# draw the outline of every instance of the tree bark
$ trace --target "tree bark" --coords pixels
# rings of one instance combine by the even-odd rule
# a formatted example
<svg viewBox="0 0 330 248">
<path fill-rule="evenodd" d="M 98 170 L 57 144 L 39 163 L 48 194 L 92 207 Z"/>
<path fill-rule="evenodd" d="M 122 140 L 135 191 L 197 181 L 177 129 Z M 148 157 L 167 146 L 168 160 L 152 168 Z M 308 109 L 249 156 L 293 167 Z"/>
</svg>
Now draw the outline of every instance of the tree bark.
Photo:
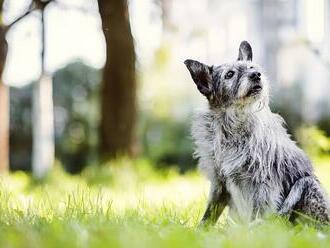
<svg viewBox="0 0 330 248">
<path fill-rule="evenodd" d="M 132 155 L 133 151 L 134 135 L 134 130 L 136 119 L 136 89 L 135 66 L 135 55 L 133 38 L 131 32 L 127 2 L 126 0 L 98 0 L 99 10 L 101 16 L 103 29 L 106 42 L 107 58 L 103 73 L 103 80 L 101 90 L 101 114 L 100 137 L 100 153 L 102 159 L 110 159 L 120 155 Z"/>
<path fill-rule="evenodd" d="M 43 74 L 33 87 L 33 144 L 32 167 L 33 176 L 38 179 L 44 178 L 49 172 L 52 169 L 54 161 L 54 140 L 53 107 L 52 84 L 52 77 L 46 74 Z"/>
<path fill-rule="evenodd" d="M 7 171 L 9 168 L 9 91 L 7 86 L 3 84 L 2 77 L 3 72 L 6 60 L 7 52 L 6 29 L 6 27 L 0 19 L 0 172 Z M 3 11 L 3 0 L 0 0 L 0 18 L 2 17 Z"/>
</svg>

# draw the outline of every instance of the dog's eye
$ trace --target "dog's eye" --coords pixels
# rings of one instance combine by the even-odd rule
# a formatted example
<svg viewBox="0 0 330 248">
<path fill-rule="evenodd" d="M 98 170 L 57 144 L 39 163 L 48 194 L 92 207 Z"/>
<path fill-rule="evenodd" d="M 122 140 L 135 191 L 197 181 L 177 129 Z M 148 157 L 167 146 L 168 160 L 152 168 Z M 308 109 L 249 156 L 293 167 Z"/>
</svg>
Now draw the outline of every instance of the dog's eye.
<svg viewBox="0 0 330 248">
<path fill-rule="evenodd" d="M 228 71 L 225 75 L 225 79 L 229 79 L 232 78 L 235 72 L 230 70 L 231 71 Z"/>
</svg>

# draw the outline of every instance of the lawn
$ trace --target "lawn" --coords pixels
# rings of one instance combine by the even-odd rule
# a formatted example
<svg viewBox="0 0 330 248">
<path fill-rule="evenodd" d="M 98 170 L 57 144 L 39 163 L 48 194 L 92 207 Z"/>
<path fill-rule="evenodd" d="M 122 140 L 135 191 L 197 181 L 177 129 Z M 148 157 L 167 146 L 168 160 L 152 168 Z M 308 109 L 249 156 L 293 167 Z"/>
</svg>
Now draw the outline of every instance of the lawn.
<svg viewBox="0 0 330 248">
<path fill-rule="evenodd" d="M 8 175 L 3 175 L 0 180 L 0 247 L 282 247 L 330 247 L 330 231 L 325 230 L 320 232 L 310 227 L 301 225 L 291 226 L 283 220 L 275 218 L 253 226 L 240 226 L 227 223 L 224 215 L 216 226 L 205 229 L 197 228 L 198 222 L 203 212 L 207 196 L 208 182 L 196 172 L 180 175 L 173 170 L 155 171 L 148 161 L 142 160 L 130 161 L 124 159 L 100 168 L 94 167 L 87 168 L 80 176 L 68 175 L 57 166 L 53 173 L 44 181 L 40 182 L 33 181 L 30 176 L 22 172 L 18 172 Z M 326 187 L 330 190 L 330 160 L 322 160 L 317 168 L 317 173 Z"/>
</svg>

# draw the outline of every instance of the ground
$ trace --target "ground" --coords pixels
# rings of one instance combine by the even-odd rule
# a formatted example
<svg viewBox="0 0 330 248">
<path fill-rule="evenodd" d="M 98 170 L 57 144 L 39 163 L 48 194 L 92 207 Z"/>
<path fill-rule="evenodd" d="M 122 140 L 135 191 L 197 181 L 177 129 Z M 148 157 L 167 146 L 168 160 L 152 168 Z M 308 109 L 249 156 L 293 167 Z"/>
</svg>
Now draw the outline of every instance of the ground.
<svg viewBox="0 0 330 248">
<path fill-rule="evenodd" d="M 216 226 L 206 229 L 197 227 L 205 206 L 208 188 L 208 182 L 196 172 L 180 175 L 173 170 L 156 171 L 147 160 L 140 160 L 132 161 L 124 159 L 100 168 L 92 166 L 78 176 L 72 176 L 65 173 L 57 165 L 54 172 L 43 182 L 34 182 L 29 175 L 22 172 L 18 172 L 8 175 L 3 175 L 0 180 L 0 247 L 184 247 L 326 247 L 330 247 L 330 229 L 319 231 L 311 227 L 302 225 L 292 226 L 282 219 L 273 218 L 255 226 L 239 226 L 227 223 L 224 215 Z M 330 160 L 320 160 L 316 171 L 325 187 L 330 190 Z"/>
</svg>

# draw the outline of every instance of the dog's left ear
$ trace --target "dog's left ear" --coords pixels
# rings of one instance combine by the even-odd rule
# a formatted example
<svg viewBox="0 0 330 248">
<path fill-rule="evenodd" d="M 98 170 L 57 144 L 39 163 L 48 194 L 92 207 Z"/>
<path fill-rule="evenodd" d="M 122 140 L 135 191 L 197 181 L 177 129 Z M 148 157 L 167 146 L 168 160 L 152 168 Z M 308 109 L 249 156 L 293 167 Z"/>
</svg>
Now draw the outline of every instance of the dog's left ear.
<svg viewBox="0 0 330 248">
<path fill-rule="evenodd" d="M 246 41 L 242 41 L 239 48 L 239 55 L 237 60 L 242 61 L 252 61 L 252 59 L 253 55 L 251 45 Z"/>
<path fill-rule="evenodd" d="M 209 97 L 212 91 L 212 74 L 211 76 L 212 71 L 212 67 L 206 65 L 197 61 L 188 59 L 184 61 L 184 63 L 188 69 L 190 73 L 192 78 L 196 85 L 198 89 L 204 96 Z"/>
</svg>

